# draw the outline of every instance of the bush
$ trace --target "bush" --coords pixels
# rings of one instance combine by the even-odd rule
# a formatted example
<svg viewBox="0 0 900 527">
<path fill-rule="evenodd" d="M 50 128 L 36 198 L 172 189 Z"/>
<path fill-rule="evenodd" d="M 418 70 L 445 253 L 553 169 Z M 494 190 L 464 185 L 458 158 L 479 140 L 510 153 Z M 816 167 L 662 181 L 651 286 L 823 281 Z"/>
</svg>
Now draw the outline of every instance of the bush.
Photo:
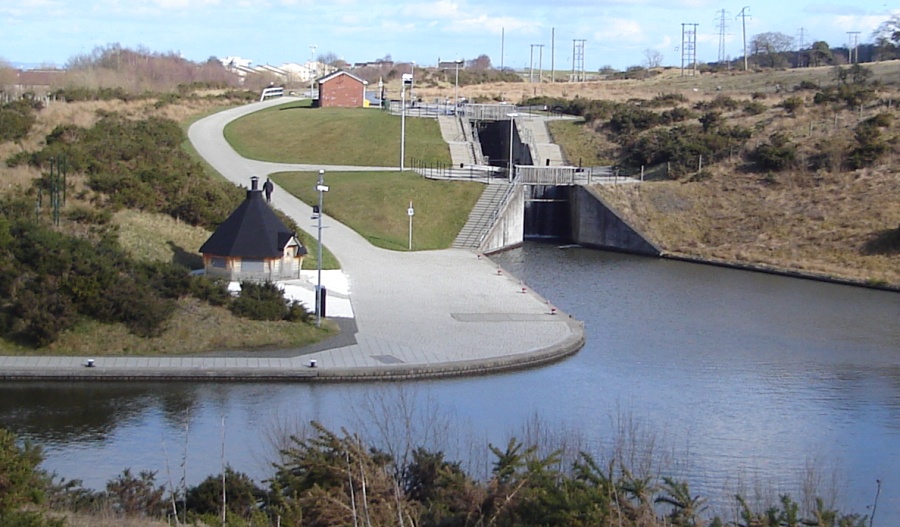
<svg viewBox="0 0 900 527">
<path fill-rule="evenodd" d="M 850 153 L 848 157 L 849 167 L 857 169 L 872 165 L 884 154 L 889 151 L 890 147 L 888 143 L 884 138 L 880 129 L 890 126 L 893 116 L 889 114 L 879 114 L 860 123 L 855 130 L 855 137 L 857 145 Z"/>
<path fill-rule="evenodd" d="M 794 115 L 798 113 L 803 109 L 804 103 L 803 99 L 799 97 L 787 97 L 780 105 L 788 114 Z"/>
<path fill-rule="evenodd" d="M 35 109 L 27 100 L 17 100 L 0 106 L 0 143 L 11 141 L 19 142 L 26 137 L 37 120 L 35 113 Z"/>
<path fill-rule="evenodd" d="M 660 120 L 659 115 L 652 111 L 644 109 L 631 105 L 621 105 L 613 111 L 608 123 L 608 126 L 613 132 L 627 135 L 640 131 L 649 129 L 659 124 Z"/>
<path fill-rule="evenodd" d="M 106 489 L 107 496 L 114 509 L 119 513 L 128 517 L 143 517 L 147 516 L 157 518 L 164 515 L 166 507 L 164 499 L 164 487 L 156 485 L 155 478 L 156 473 L 149 471 L 141 471 L 138 476 L 133 475 L 127 467 L 119 476 L 107 482 Z"/>
<path fill-rule="evenodd" d="M 796 147 L 791 143 L 786 135 L 780 133 L 776 133 L 769 137 L 769 143 L 765 143 L 758 146 L 752 155 L 758 166 L 763 169 L 768 170 L 780 171 L 790 166 L 794 163 L 797 154 Z"/>
<path fill-rule="evenodd" d="M 283 320 L 287 312 L 287 304 L 281 290 L 271 282 L 259 283 L 247 281 L 242 281 L 240 295 L 232 301 L 230 308 L 233 313 L 238 316 L 255 320 L 265 320 L 274 321 Z"/>
<path fill-rule="evenodd" d="M 767 106 L 760 102 L 754 100 L 746 102 L 743 108 L 744 114 L 751 116 L 758 115 L 763 113 L 767 110 Z"/>
<path fill-rule="evenodd" d="M 803 91 L 805 90 L 810 91 L 814 91 L 820 89 L 817 83 L 807 80 L 803 80 L 795 87 L 795 91 Z"/>
</svg>

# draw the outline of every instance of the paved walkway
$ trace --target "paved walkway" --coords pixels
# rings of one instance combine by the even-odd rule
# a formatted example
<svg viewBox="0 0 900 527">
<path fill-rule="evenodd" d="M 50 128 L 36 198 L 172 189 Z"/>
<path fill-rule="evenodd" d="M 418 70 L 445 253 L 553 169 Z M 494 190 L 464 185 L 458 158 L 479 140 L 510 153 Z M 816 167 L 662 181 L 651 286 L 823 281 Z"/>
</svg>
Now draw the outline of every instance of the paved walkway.
<svg viewBox="0 0 900 527">
<path fill-rule="evenodd" d="M 484 257 L 459 249 L 405 253 L 377 249 L 352 230 L 323 214 L 323 242 L 338 258 L 348 282 L 348 294 L 357 331 L 352 339 L 343 334 L 336 347 L 319 351 L 299 350 L 292 356 L 288 353 L 242 352 L 210 357 L 99 357 L 91 369 L 84 366 L 87 357 L 0 357 L 0 378 L 111 379 L 167 378 L 172 379 L 270 379 L 345 380 L 396 379 L 481 373 L 536 365 L 575 353 L 583 344 L 583 324 L 556 310 L 538 295 Z M 200 120 L 189 128 L 189 136 L 196 149 L 213 167 L 234 183 L 249 186 L 250 176 L 264 177 L 272 172 L 302 170 L 370 170 L 374 167 L 325 167 L 268 163 L 244 159 L 231 149 L 221 133 L 227 122 L 271 105 L 284 103 L 286 99 L 276 99 L 228 110 Z M 315 236 L 310 207 L 276 186 L 272 204 L 296 220 L 300 227 Z M 326 171 L 325 184 L 340 184 L 329 180 Z M 324 211 L 329 210 L 326 193 Z"/>
</svg>

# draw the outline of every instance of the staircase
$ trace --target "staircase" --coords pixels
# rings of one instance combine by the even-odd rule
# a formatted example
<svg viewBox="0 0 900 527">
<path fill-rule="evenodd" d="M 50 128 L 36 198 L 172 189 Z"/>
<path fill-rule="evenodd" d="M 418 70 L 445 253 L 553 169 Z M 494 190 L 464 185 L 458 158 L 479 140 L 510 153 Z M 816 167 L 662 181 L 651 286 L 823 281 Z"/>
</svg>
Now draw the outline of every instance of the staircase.
<svg viewBox="0 0 900 527">
<path fill-rule="evenodd" d="M 526 131 L 525 135 L 528 139 L 523 141 L 528 143 L 532 151 L 534 166 L 562 166 L 565 164 L 562 152 L 559 146 L 553 143 L 548 130 L 545 119 L 530 119 L 528 120 L 523 120 L 521 125 Z M 549 165 L 546 163 L 549 158 Z"/>
<path fill-rule="evenodd" d="M 453 166 L 459 166 L 465 164 L 475 164 L 475 158 L 472 145 L 467 139 L 459 119 L 455 116 L 449 116 L 441 115 L 438 119 L 442 137 L 449 147 Z"/>
<path fill-rule="evenodd" d="M 481 196 L 470 213 L 469 218 L 452 245 L 455 248 L 478 250 L 482 241 L 493 226 L 496 220 L 510 189 L 510 184 L 498 182 L 487 185 Z"/>
</svg>

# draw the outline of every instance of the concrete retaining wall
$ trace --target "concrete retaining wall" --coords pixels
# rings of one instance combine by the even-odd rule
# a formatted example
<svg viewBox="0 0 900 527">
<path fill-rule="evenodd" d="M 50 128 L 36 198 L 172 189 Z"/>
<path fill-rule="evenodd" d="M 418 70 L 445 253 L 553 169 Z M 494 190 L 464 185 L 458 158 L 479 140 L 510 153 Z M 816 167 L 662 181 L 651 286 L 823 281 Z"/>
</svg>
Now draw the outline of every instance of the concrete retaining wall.
<svg viewBox="0 0 900 527">
<path fill-rule="evenodd" d="M 516 185 L 512 195 L 506 207 L 501 213 L 497 221 L 480 246 L 479 250 L 484 253 L 496 252 L 520 246 L 524 240 L 524 234 L 525 194 L 523 185 Z"/>
<path fill-rule="evenodd" d="M 623 251 L 631 253 L 655 256 L 661 256 L 662 250 L 646 238 L 636 229 L 623 219 L 590 187 L 573 186 L 570 192 L 570 212 L 573 242 L 585 246 Z"/>
</svg>

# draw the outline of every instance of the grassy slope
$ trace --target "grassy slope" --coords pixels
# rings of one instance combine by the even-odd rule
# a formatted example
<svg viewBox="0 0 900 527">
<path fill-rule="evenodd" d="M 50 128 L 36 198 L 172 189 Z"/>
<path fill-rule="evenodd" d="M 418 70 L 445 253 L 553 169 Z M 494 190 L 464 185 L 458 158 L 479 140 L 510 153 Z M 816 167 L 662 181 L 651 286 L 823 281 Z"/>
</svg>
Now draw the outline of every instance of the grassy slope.
<svg viewBox="0 0 900 527">
<path fill-rule="evenodd" d="M 278 106 L 256 113 L 233 122 L 226 127 L 225 136 L 235 149 L 245 157 L 275 162 L 386 167 L 397 166 L 399 162 L 400 140 L 400 118 L 375 109 L 310 108 L 307 101 Z M 408 156 L 431 161 L 450 162 L 449 148 L 442 138 L 437 122 L 432 119 L 406 118 L 406 151 Z"/>
<path fill-rule="evenodd" d="M 330 188 L 323 207 L 327 213 L 357 231 L 374 245 L 392 250 L 407 250 L 409 222 L 407 207 L 411 201 L 415 210 L 413 229 L 413 250 L 439 249 L 449 247 L 467 219 L 468 215 L 484 188 L 483 184 L 467 182 L 432 181 L 407 172 L 328 172 L 326 182 Z M 278 184 L 308 204 L 318 204 L 318 195 L 314 189 L 318 173 L 281 173 L 273 177 Z"/>
<path fill-rule="evenodd" d="M 104 355 L 178 355 L 228 349 L 261 349 L 299 347 L 318 341 L 335 333 L 337 327 L 327 322 L 322 328 L 282 322 L 260 322 L 237 318 L 225 309 L 212 307 L 191 299 L 179 300 L 177 312 L 161 337 L 150 339 L 139 338 L 129 334 L 123 326 L 86 322 L 65 333 L 50 347 L 37 350 L 22 347 L 8 341 L 0 340 L 0 354 Z M 197 249 L 211 234 L 204 229 L 190 226 L 166 216 L 127 210 L 116 214 L 114 218 L 123 248 L 138 260 L 153 261 L 175 261 L 194 268 L 203 263 Z M 152 102 L 142 101 L 123 103 L 119 101 L 58 104 L 52 105 L 40 113 L 36 128 L 22 146 L 5 144 L 0 152 L 5 157 L 23 147 L 30 150 L 38 148 L 44 136 L 58 124 L 67 122 L 89 127 L 96 120 L 98 111 L 115 111 L 137 118 L 154 114 L 161 115 L 189 123 L 204 115 L 225 109 L 224 105 L 202 100 L 155 109 Z M 7 183 L 0 188 L 0 192 L 17 192 L 37 176 L 37 172 L 18 168 L 11 169 L 0 163 L 0 178 Z M 83 189 L 81 179 L 74 176 L 69 180 L 75 187 L 66 206 L 91 207 L 90 201 L 79 201 L 76 194 Z M 315 240 L 311 240 L 311 258 L 303 264 L 315 266 Z M 336 261 L 326 251 L 325 268 L 337 268 Z M 66 223 L 64 215 L 62 229 L 80 230 L 77 225 Z M 209 177 L 217 177 L 216 173 L 207 167 Z"/>
</svg>

